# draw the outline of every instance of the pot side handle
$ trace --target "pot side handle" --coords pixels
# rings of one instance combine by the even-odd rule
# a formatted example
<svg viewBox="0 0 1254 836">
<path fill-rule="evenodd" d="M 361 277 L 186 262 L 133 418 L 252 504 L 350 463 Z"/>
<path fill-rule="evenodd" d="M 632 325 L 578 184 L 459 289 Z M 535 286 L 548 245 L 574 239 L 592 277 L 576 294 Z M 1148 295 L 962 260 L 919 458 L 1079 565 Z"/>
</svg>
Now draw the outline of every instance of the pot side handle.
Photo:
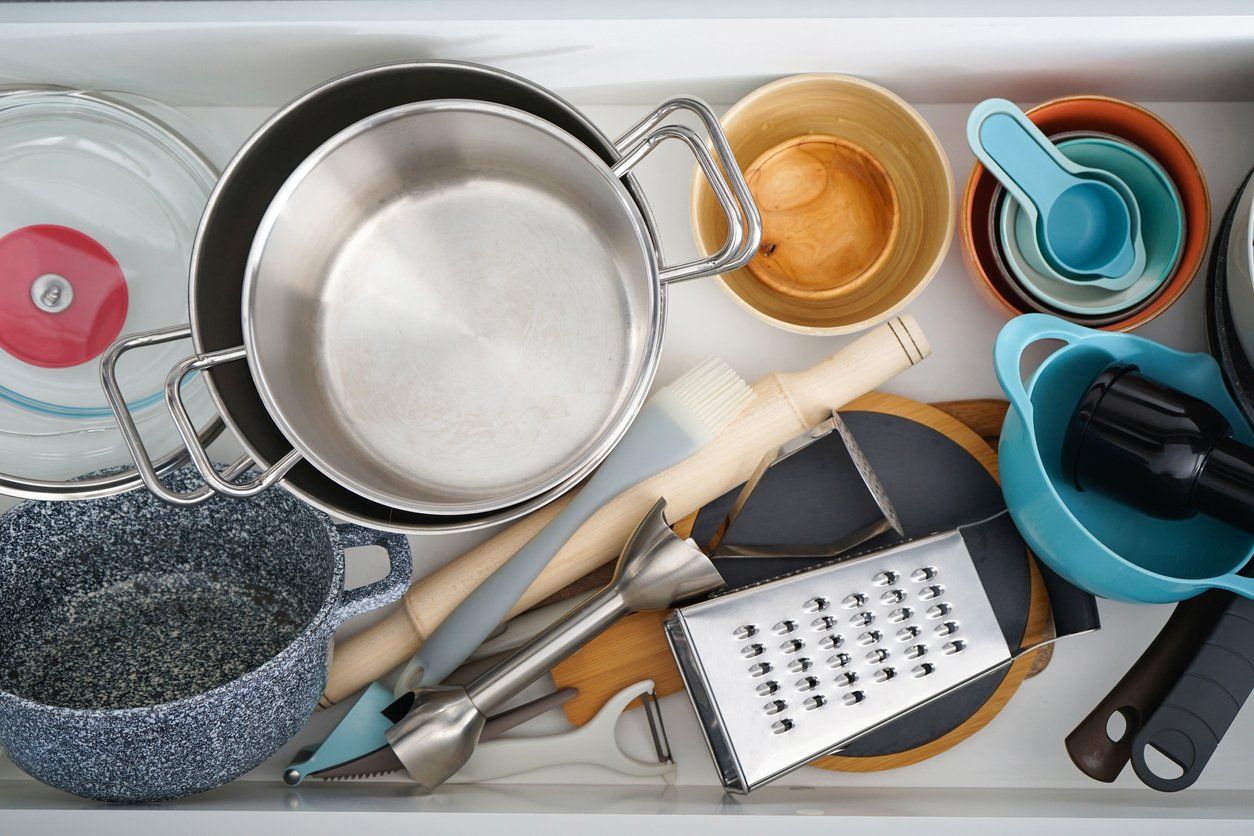
<svg viewBox="0 0 1254 836">
<path fill-rule="evenodd" d="M 719 122 L 707 104 L 693 97 L 682 96 L 667 100 L 614 143 L 622 158 L 611 169 L 616 177 L 624 176 L 665 139 L 679 139 L 690 148 L 709 183 L 726 217 L 728 228 L 728 239 L 716 254 L 673 266 L 662 266 L 659 272 L 659 284 L 711 276 L 737 269 L 750 261 L 760 245 L 762 230 L 761 218 L 747 184 Z M 680 109 L 694 114 L 700 119 L 714 150 L 713 155 L 692 129 L 678 125 L 660 125 L 669 116 Z"/>
<path fill-rule="evenodd" d="M 135 349 L 190 338 L 192 330 L 188 324 L 145 332 L 120 338 L 109 347 L 102 356 L 99 372 L 104 393 L 138 472 L 146 487 L 155 495 L 168 503 L 178 506 L 196 505 L 212 497 L 215 491 L 207 484 L 193 490 L 182 492 L 171 489 L 161 480 L 161 474 L 186 460 L 188 452 L 181 452 L 154 465 L 128 408 L 116 376 L 116 367 L 123 354 Z M 209 461 L 206 453 L 204 459 L 215 479 L 233 480 L 252 466 L 254 462 L 246 455 L 230 465 L 220 476 Z M 205 443 L 217 430 L 216 426 L 202 438 L 188 417 L 187 423 L 195 448 L 203 452 Z M 186 442 L 187 436 L 179 429 Z"/>
<path fill-rule="evenodd" d="M 381 546 L 387 551 L 390 567 L 389 572 L 384 578 L 366 585 L 343 591 L 332 619 L 336 626 L 348 619 L 398 601 L 410 585 L 412 574 L 412 556 L 409 542 L 405 535 L 380 531 L 349 523 L 335 525 L 342 549 L 364 546 Z"/>
</svg>

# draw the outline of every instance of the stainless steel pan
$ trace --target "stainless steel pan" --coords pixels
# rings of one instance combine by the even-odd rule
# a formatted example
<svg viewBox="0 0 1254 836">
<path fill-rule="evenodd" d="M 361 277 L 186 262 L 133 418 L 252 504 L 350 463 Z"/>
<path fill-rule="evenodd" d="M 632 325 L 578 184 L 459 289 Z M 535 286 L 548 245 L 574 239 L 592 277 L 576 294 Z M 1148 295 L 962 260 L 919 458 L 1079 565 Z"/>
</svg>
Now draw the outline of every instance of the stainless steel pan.
<svg viewBox="0 0 1254 836">
<path fill-rule="evenodd" d="M 271 200 L 300 162 L 336 133 L 373 113 L 410 102 L 455 96 L 499 103 L 524 109 L 566 129 L 609 163 L 619 159 L 613 143 L 572 106 L 531 82 L 492 68 L 458 62 L 426 61 L 389 64 L 351 72 L 308 91 L 267 119 L 232 158 L 210 198 L 194 244 L 190 273 L 190 323 L 122 339 L 110 350 L 101 369 L 107 394 L 112 390 L 112 367 L 125 352 L 150 344 L 190 338 L 198 355 L 214 355 L 242 344 L 241 303 L 245 269 L 252 238 Z M 364 498 L 329 478 L 306 461 L 298 461 L 282 476 L 281 486 L 317 508 L 361 524 L 392 531 L 416 532 L 472 530 L 515 519 L 547 501 L 546 495 L 492 514 L 436 516 L 405 511 Z M 245 363 L 226 363 L 205 371 L 203 378 L 229 430 L 261 469 L 282 460 L 294 449 L 267 412 Z M 145 485 L 169 503 L 196 503 L 210 488 L 175 490 L 162 483 L 139 439 L 130 432 L 128 440 Z M 623 179 L 652 229 L 651 212 L 632 176 Z M 121 416 L 123 432 L 128 430 L 127 416 Z"/>
<path fill-rule="evenodd" d="M 474 529 L 517 517 L 550 500 L 587 473 L 573 472 L 557 486 L 524 502 L 490 513 L 433 516 L 400 509 L 362 497 L 289 453 L 293 449 L 266 411 L 245 364 L 226 362 L 243 356 L 239 301 L 245 248 L 281 183 L 301 161 L 337 130 L 390 106 L 444 95 L 514 104 L 561 126 L 597 152 L 608 163 L 620 155 L 578 111 L 532 83 L 489 68 L 446 62 L 422 62 L 380 67 L 349 74 L 310 92 L 278 113 L 259 130 L 228 167 L 205 215 L 193 259 L 192 326 L 141 336 L 116 345 L 112 359 L 134 346 L 191 335 L 199 353 L 172 374 L 171 381 L 184 371 L 206 368 L 211 390 L 230 428 L 261 467 L 278 462 L 260 482 L 244 486 L 228 485 L 225 492 L 237 495 L 257 492 L 281 477 L 286 488 L 324 510 L 378 527 L 407 531 Z M 646 153 L 663 135 L 646 138 L 671 111 L 691 104 L 684 99 L 666 104 L 621 139 L 618 146 Z M 180 494 L 165 489 L 151 472 L 144 481 L 167 500 L 185 504 L 200 501 L 210 489 Z M 624 180 L 648 226 L 650 222 L 647 204 L 628 175 Z M 718 271 L 717 257 L 684 268 L 689 275 Z M 735 256 L 747 258 L 752 251 L 749 239 Z M 717 134 L 714 147 L 730 154 Z M 203 468 L 208 457 L 194 447 Z M 142 448 L 135 447 L 136 457 L 143 464 Z M 702 117 L 717 127 L 707 110 Z M 665 308 L 659 303 L 659 326 Z M 657 328 L 653 340 L 660 340 L 661 327 Z M 108 362 L 103 374 L 108 389 Z"/>
<path fill-rule="evenodd" d="M 682 139 L 696 153 L 727 212 L 731 236 L 717 268 L 739 258 L 747 235 L 734 199 L 700 140 L 688 129 L 670 126 L 649 132 L 612 168 L 559 127 L 514 108 L 460 99 L 409 104 L 373 115 L 335 136 L 301 164 L 272 202 L 254 240 L 245 281 L 243 315 L 247 359 L 263 400 L 282 431 L 313 465 L 356 492 L 389 505 L 425 513 L 486 513 L 527 500 L 598 464 L 625 430 L 647 394 L 661 341 L 660 282 L 702 274 L 705 264 L 659 267 L 641 214 L 619 179 L 664 138 Z"/>
</svg>

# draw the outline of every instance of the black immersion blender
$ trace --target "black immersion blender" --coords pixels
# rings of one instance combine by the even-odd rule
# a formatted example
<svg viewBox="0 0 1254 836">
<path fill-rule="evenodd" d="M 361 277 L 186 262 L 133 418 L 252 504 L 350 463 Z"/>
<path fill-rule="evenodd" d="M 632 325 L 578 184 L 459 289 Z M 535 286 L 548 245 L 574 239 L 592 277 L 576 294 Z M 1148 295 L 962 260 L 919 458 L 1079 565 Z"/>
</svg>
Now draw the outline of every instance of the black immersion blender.
<svg viewBox="0 0 1254 836">
<path fill-rule="evenodd" d="M 1246 531 L 1254 531 L 1254 449 L 1231 438 L 1231 426 L 1220 412 L 1205 402 L 1142 376 L 1133 365 L 1113 365 L 1104 370 L 1087 389 L 1068 427 L 1063 449 L 1063 467 L 1077 488 L 1098 490 L 1147 514 L 1161 518 L 1182 519 L 1202 512 Z M 1222 612 L 1176 680 L 1149 715 L 1130 720 L 1131 758 L 1137 775 L 1148 786 L 1161 791 L 1176 791 L 1194 784 L 1254 688 L 1254 600 L 1214 591 L 1207 594 Z M 1177 765 L 1179 775 L 1160 774 L 1145 755 L 1152 747 Z"/>
<path fill-rule="evenodd" d="M 1203 401 L 1142 376 L 1134 365 L 1111 365 L 1098 376 L 1084 394 L 1068 428 L 1063 448 L 1063 465 L 1069 479 L 1079 489 L 1097 490 L 1154 517 L 1181 520 L 1202 512 L 1244 530 L 1254 532 L 1254 449 L 1233 439 L 1229 422 L 1218 410 Z"/>
</svg>

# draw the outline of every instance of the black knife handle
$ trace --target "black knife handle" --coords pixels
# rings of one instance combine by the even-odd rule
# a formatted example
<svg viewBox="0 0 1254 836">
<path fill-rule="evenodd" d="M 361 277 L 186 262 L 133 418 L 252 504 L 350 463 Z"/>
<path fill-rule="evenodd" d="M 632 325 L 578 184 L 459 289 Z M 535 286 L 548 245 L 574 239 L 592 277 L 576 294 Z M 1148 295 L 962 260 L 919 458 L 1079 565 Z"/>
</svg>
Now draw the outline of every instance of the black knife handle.
<svg viewBox="0 0 1254 836">
<path fill-rule="evenodd" d="M 1136 737 L 1133 746 L 1133 764 L 1137 775 L 1147 786 L 1166 793 L 1190 787 L 1198 778 L 1254 687 L 1254 601 L 1236 596 L 1223 612 L 1219 621 L 1182 676 Z M 1155 774 L 1146 761 L 1146 749 L 1151 746 L 1184 770 L 1178 777 L 1166 778 Z"/>
<path fill-rule="evenodd" d="M 1134 738 L 1179 678 L 1217 621 L 1232 593 L 1214 590 L 1180 603 L 1150 645 L 1109 693 L 1077 726 L 1065 739 L 1066 750 L 1077 767 L 1088 776 L 1098 781 L 1113 782 L 1131 758 Z M 1127 728 L 1117 740 L 1109 737 L 1107 730 L 1108 723 L 1113 714 L 1121 714 Z"/>
</svg>

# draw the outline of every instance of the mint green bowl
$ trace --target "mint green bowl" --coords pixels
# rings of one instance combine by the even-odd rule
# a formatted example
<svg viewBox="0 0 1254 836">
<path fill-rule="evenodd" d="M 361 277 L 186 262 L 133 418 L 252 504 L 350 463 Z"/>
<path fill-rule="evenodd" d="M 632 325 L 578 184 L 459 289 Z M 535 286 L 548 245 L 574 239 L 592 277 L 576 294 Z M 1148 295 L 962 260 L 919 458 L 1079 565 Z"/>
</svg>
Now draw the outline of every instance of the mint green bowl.
<svg viewBox="0 0 1254 836">
<path fill-rule="evenodd" d="M 1109 291 L 1046 274 L 1034 268 L 1020 246 L 1019 241 L 1035 242 L 1031 221 L 1014 200 L 1003 200 L 998 221 L 998 233 L 1008 266 L 1024 290 L 1042 302 L 1060 310 L 1081 315 L 1110 315 L 1129 309 L 1153 295 L 1168 279 L 1178 264 L 1183 248 L 1185 225 L 1183 203 L 1171 179 L 1157 162 L 1139 149 L 1121 141 L 1099 137 L 1082 137 L 1057 143 L 1063 154 L 1080 165 L 1107 170 L 1123 179 L 1136 198 L 1141 217 L 1147 259 L 1143 276 L 1123 291 Z"/>
</svg>

